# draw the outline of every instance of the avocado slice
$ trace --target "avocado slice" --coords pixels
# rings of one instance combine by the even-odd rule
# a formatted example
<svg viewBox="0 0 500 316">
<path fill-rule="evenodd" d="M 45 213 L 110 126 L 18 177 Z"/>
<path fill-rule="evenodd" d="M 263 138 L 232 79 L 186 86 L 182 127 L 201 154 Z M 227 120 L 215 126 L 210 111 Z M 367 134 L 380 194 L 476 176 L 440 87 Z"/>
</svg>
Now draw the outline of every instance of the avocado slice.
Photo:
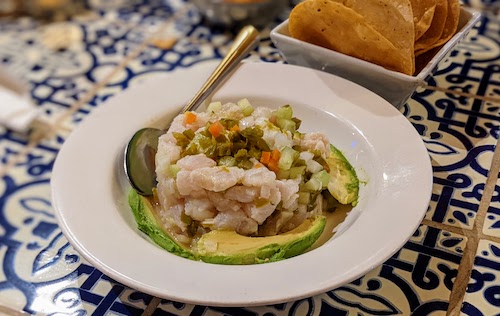
<svg viewBox="0 0 500 316">
<path fill-rule="evenodd" d="M 153 212 L 153 207 L 148 199 L 140 195 L 133 189 L 131 189 L 128 197 L 128 201 L 134 215 L 135 220 L 138 226 L 138 229 L 147 235 L 154 243 L 170 252 L 182 257 L 190 259 L 195 259 L 195 257 L 190 250 L 178 244 L 169 236 L 167 232 L 162 229 L 160 225 L 158 225 L 159 221 Z"/>
<path fill-rule="evenodd" d="M 330 180 L 327 187 L 329 192 L 336 200 L 342 204 L 350 204 L 353 206 L 357 205 L 359 192 L 359 180 L 355 170 L 339 149 L 330 144 L 330 155 L 326 160 L 327 163 L 330 169 L 329 173 L 330 177 Z"/>
<path fill-rule="evenodd" d="M 311 246 L 321 235 L 326 225 L 326 216 L 318 216 L 308 219 L 294 229 L 286 233 L 274 236 L 262 237 L 249 237 L 240 235 L 233 231 L 216 230 L 203 235 L 194 247 L 197 253 L 176 243 L 160 225 L 159 220 L 152 211 L 153 207 L 149 201 L 132 189 L 129 194 L 129 203 L 140 231 L 146 234 L 156 244 L 172 253 L 188 259 L 220 264 L 251 264 L 277 261 L 301 254 Z"/>
<path fill-rule="evenodd" d="M 301 225 L 286 233 L 278 235 L 265 237 L 250 237 L 240 235 L 233 231 L 217 230 L 212 231 L 202 236 L 198 242 L 198 254 L 201 260 L 209 263 L 226 264 L 248 264 L 272 262 L 299 255 L 309 248 L 321 235 L 326 225 L 326 216 L 317 216 L 305 220 Z"/>
</svg>

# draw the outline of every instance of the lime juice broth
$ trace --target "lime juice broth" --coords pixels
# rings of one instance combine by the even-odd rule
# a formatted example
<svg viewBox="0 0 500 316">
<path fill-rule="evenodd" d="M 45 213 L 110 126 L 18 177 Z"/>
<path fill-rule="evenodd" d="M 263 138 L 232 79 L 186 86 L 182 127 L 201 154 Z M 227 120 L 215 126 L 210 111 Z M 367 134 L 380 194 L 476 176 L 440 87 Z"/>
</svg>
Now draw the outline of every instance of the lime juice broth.
<svg viewBox="0 0 500 316">
<path fill-rule="evenodd" d="M 326 217 L 327 221 L 323 232 L 318 239 L 307 251 L 310 251 L 319 247 L 325 243 L 333 237 L 335 233 L 333 232 L 334 228 L 344 221 L 347 216 L 347 214 L 354 208 L 350 205 L 338 205 L 334 211 L 328 211 L 323 213 Z"/>
</svg>

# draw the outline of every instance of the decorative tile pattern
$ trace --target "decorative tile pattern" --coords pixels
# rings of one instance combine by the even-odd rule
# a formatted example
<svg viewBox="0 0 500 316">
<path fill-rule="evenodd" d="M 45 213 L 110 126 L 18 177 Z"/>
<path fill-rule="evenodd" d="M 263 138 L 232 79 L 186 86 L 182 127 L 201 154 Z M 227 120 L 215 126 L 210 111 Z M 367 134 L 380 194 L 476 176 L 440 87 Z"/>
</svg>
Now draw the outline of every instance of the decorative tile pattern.
<svg viewBox="0 0 500 316">
<path fill-rule="evenodd" d="M 98 82 L 107 76 L 120 61 L 162 26 L 173 15 L 173 9 L 181 5 L 183 1 L 172 1 L 173 6 L 168 6 L 162 1 L 129 1 L 118 6 L 117 11 L 97 10 L 97 16 L 93 15 L 72 21 L 43 25 L 31 19 L 22 19 L 23 23 L 0 24 L 0 64 L 30 83 L 33 102 L 42 107 L 44 116 L 51 118 L 62 113 L 84 95 Z M 117 74 L 116 80 L 123 74 Z M 96 3 L 94 7 L 101 8 Z"/>
<path fill-rule="evenodd" d="M 472 229 L 487 178 L 495 147 L 499 137 L 500 123 L 499 124 L 500 107 L 492 103 L 431 90 L 419 90 L 402 110 L 422 136 L 432 160 L 434 173 L 434 185 L 431 203 L 426 218 L 438 222 L 467 229 Z M 491 37 L 492 31 L 495 27 L 483 20 L 481 24 L 475 27 L 456 49 L 440 64 L 438 69 L 428 83 L 460 92 L 500 97 L 500 81 L 498 76 L 500 69 L 496 60 L 500 61 L 497 48 L 500 37 L 497 33 L 496 39 Z M 472 60 L 471 51 L 474 55 Z"/>
<path fill-rule="evenodd" d="M 483 233 L 486 235 L 492 236 L 500 238 L 500 183 L 498 180 L 495 187 L 495 191 L 493 195 L 489 206 L 487 211 L 483 225 Z"/>
<path fill-rule="evenodd" d="M 391 258 L 382 265 L 376 268 L 359 279 L 332 291 L 310 298 L 289 303 L 270 306 L 239 308 L 229 308 L 198 306 L 163 300 L 153 314 L 157 316 L 166 315 L 263 315 L 356 315 L 446 315 L 449 297 L 466 242 L 465 237 L 426 226 L 421 226 L 406 245 Z"/>
<path fill-rule="evenodd" d="M 484 118 L 480 109 L 476 111 L 471 110 L 474 102 L 459 106 L 457 100 L 440 92 L 429 93 L 425 92 L 426 96 L 424 100 L 420 94 L 408 102 L 405 114 L 422 136 L 431 157 L 434 171 L 434 188 L 429 211 L 426 215 L 427 219 L 448 224 L 454 226 L 471 229 L 473 226 L 488 174 L 498 136 L 492 129 L 497 123 L 493 120 Z M 439 104 L 437 108 L 432 104 Z"/>
<path fill-rule="evenodd" d="M 2 127 L 0 127 L 0 173 L 10 160 L 11 160 L 22 151 L 22 148 L 28 143 L 28 139 L 27 135 L 22 135 L 9 131 Z"/>
<path fill-rule="evenodd" d="M 499 96 L 500 79 L 498 76 L 500 69 L 499 63 L 500 59 L 497 49 L 500 39 L 498 23 L 494 22 L 488 23 L 489 19 L 483 18 L 457 46 L 451 51 L 449 55 L 439 66 L 438 70 L 430 80 L 429 84 L 448 88 L 462 92 L 488 96 Z M 498 109 L 491 112 L 484 112 L 484 114 L 494 115 L 498 114 Z M 466 98 L 462 97 L 457 99 L 462 104 L 467 102 Z M 481 104 L 475 104 L 474 108 L 480 108 Z"/>
<path fill-rule="evenodd" d="M 57 226 L 50 200 L 50 176 L 55 157 L 68 135 L 89 114 L 112 96 L 149 77 L 187 67 L 208 60 L 221 59 L 229 48 L 235 30 L 209 29 L 187 0 L 88 0 L 88 7 L 95 10 L 93 14 L 77 17 L 71 21 L 43 25 L 30 18 L 17 19 L 15 23 L 0 21 L 0 65 L 6 66 L 29 81 L 32 99 L 43 111 L 43 117 L 52 123 L 64 117 L 55 134 L 42 141 L 25 155 L 21 155 L 11 169 L 4 169 L 28 144 L 30 137 L 0 128 L 0 305 L 32 314 L 65 315 L 150 315 L 147 307 L 158 302 L 149 295 L 138 292 L 114 281 L 87 263 L 68 243 Z M 394 256 L 359 279 L 332 291 L 304 300 L 269 306 L 230 308 L 198 306 L 162 300 L 152 315 L 384 315 L 444 315 L 452 303 L 449 299 L 460 265 L 467 240 L 464 236 L 423 225 Z M 500 130 L 500 103 L 426 90 L 414 95 L 402 111 L 423 138 L 433 162 L 435 185 L 426 219 L 474 232 L 474 226 Z M 486 16 L 440 65 L 428 84 L 465 93 L 496 98 L 500 97 L 500 22 Z M 500 244 L 481 239 L 462 310 L 463 315 L 493 315 L 499 311 Z M 289 14 L 285 13 L 261 32 L 261 44 L 248 58 L 265 62 L 284 62 L 269 38 L 269 31 Z M 483 226 L 483 234 L 500 238 L 500 184 L 497 183 Z M 139 48 L 141 53 L 117 69 L 127 55 Z M 82 106 L 72 113 L 67 110 L 80 102 Z M 101 88 L 93 90 L 104 78 L 109 79 Z M 185 10 L 180 18 L 174 15 L 180 10 Z M 145 46 L 145 39 L 162 40 L 151 42 Z M 301 1 L 290 0 L 291 7 Z M 467 1 L 478 5 L 479 0 Z M 88 95 L 89 101 L 81 102 Z"/>
<path fill-rule="evenodd" d="M 68 313 L 79 313 L 92 310 L 99 311 L 103 316 L 108 310 L 120 315 L 140 315 L 152 299 L 149 295 L 138 293 L 110 279 L 88 264 L 68 243 L 59 228 L 51 206 L 49 181 L 52 168 L 58 149 L 45 146 L 37 148 L 27 155 L 3 176 L 0 187 L 0 259 L 2 263 L 0 271 L 0 303 L 30 313 L 36 312 L 50 314 L 61 312 Z"/>
<path fill-rule="evenodd" d="M 486 240 L 480 240 L 479 245 L 474 263 L 474 268 L 471 274 L 471 279 L 468 286 L 466 296 L 462 308 L 462 315 L 476 316 L 489 315 L 499 315 L 500 311 L 500 244 Z"/>
</svg>

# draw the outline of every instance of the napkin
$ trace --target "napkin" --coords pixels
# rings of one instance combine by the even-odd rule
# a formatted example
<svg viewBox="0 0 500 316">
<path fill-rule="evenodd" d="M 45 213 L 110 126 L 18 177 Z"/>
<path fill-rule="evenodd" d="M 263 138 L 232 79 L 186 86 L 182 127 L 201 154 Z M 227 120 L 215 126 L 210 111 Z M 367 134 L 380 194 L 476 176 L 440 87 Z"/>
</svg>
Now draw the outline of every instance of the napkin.
<svg viewBox="0 0 500 316">
<path fill-rule="evenodd" d="M 9 72 L 4 68 L 0 67 L 0 124 L 14 131 L 23 133 L 28 131 L 32 122 L 36 119 L 40 112 L 40 111 L 31 101 L 28 90 L 28 84 L 24 82 L 19 78 Z"/>
</svg>

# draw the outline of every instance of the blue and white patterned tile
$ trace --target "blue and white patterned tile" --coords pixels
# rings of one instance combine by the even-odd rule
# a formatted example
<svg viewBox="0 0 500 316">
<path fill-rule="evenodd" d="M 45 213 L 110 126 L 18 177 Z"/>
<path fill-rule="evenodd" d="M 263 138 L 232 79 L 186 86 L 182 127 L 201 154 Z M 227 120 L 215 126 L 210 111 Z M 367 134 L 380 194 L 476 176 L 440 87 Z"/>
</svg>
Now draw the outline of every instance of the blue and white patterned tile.
<svg viewBox="0 0 500 316">
<path fill-rule="evenodd" d="M 402 111 L 421 135 L 428 149 L 433 162 L 434 184 L 432 199 L 425 218 L 466 229 L 472 229 L 484 188 L 500 131 L 500 108 L 497 104 L 431 90 L 418 90 Z M 477 25 L 462 42 L 449 55 L 439 66 L 438 70 L 430 80 L 429 84 L 461 92 L 496 97 L 500 96 L 500 80 L 498 80 L 500 55 L 498 41 L 492 34 L 491 30 L 497 28 L 498 24 L 483 20 L 481 24 Z"/>
<path fill-rule="evenodd" d="M 421 226 L 404 247 L 382 265 L 377 267 L 359 279 L 332 291 L 310 298 L 293 302 L 268 306 L 241 308 L 226 308 L 190 305 L 166 300 L 162 300 L 153 315 L 157 316 L 168 315 L 188 315 L 192 316 L 203 315 L 259 315 L 263 316 L 298 315 L 304 316 L 315 315 L 396 315 L 445 315 L 448 308 L 448 300 L 467 239 L 465 237 L 426 226 Z"/>
<path fill-rule="evenodd" d="M 80 310 L 88 314 L 95 315 L 142 315 L 147 307 L 151 302 L 153 297 L 147 294 L 142 293 L 129 288 L 115 281 L 88 264 L 82 264 L 77 268 L 78 280 L 78 295 L 74 298 L 80 301 L 82 306 Z"/>
<path fill-rule="evenodd" d="M 462 308 L 462 315 L 475 316 L 500 315 L 500 244 L 487 240 L 480 240 L 477 251 L 471 276 Z"/>
<path fill-rule="evenodd" d="M 118 71 L 108 84 L 97 92 L 90 102 L 86 103 L 74 113 L 70 120 L 74 123 L 79 122 L 95 108 L 103 104 L 112 96 L 134 85 L 161 74 L 173 72 L 179 69 L 190 67 L 198 63 L 221 59 L 229 49 L 235 34 L 226 30 L 214 35 L 206 26 L 194 26 L 185 24 L 187 37 L 178 37 L 174 46 L 166 49 L 150 45 L 136 58 L 132 59 L 123 69 Z M 249 55 L 248 60 L 259 60 L 269 62 L 284 62 L 269 38 L 269 29 L 264 29 L 262 33 L 261 44 Z M 185 23 L 193 23 L 197 21 L 195 16 L 192 20 Z M 66 125 L 71 126 L 71 122 Z"/>
<path fill-rule="evenodd" d="M 494 96 L 499 97 L 499 92 L 500 82 L 498 76 L 500 69 L 500 56 L 499 52 L 500 32 L 500 22 L 497 20 L 491 20 L 483 17 L 467 35 L 448 55 L 439 65 L 438 69 L 429 82 L 430 85 L 436 85 L 461 92 L 486 96 Z M 467 100 L 463 97 L 458 99 L 462 104 Z M 480 105 L 475 106 L 477 109 Z"/>
<path fill-rule="evenodd" d="M 426 215 L 427 219 L 467 229 L 472 229 L 492 160 L 498 136 L 499 122 L 494 118 L 485 116 L 482 108 L 475 110 L 476 100 L 469 100 L 464 105 L 456 97 L 447 95 L 441 92 L 431 92 L 427 91 L 409 101 L 404 113 L 422 137 L 431 157 L 434 174 L 434 183 L 432 196 L 429 209 Z"/>
<path fill-rule="evenodd" d="M 28 135 L 23 135 L 6 129 L 0 126 L 0 174 L 5 169 L 7 164 L 22 151 L 24 147 L 28 142 Z"/>
<path fill-rule="evenodd" d="M 41 109 L 41 119 L 50 124 L 61 121 L 82 98 L 93 92 L 95 84 L 110 74 L 129 52 L 141 45 L 144 40 L 152 34 L 171 17 L 173 10 L 183 5 L 183 1 L 170 0 L 167 6 L 164 1 L 136 1 L 116 2 L 111 6 L 109 1 L 96 0 L 91 3 L 98 9 L 96 14 L 85 17 L 78 17 L 70 21 L 45 24 L 30 18 L 21 18 L 12 22 L 0 20 L 0 65 L 5 67 L 29 83 L 32 101 Z M 2 127 L 0 131 L 0 167 L 13 157 L 29 140 L 29 134 L 16 134 Z M 55 143 L 65 138 L 81 119 L 63 121 L 63 127 L 58 127 L 56 137 L 48 142 Z M 114 94 L 124 89 L 119 84 L 124 73 L 117 72 L 110 83 Z M 90 104 L 99 103 L 111 94 L 109 90 L 104 96 L 92 97 Z M 76 116 L 80 118 L 89 113 L 91 109 L 87 108 L 83 110 L 78 109 Z"/>
<path fill-rule="evenodd" d="M 30 83 L 32 100 L 42 109 L 43 116 L 50 119 L 59 116 L 91 90 L 93 86 L 111 73 L 116 66 L 133 50 L 140 47 L 146 39 L 156 32 L 173 15 L 173 10 L 183 5 L 183 1 L 172 0 L 167 6 L 166 1 L 129 1 L 116 5 L 114 10 L 99 10 L 88 18 L 82 17 L 67 21 L 44 24 L 28 18 L 19 19 L 11 23 L 0 20 L 0 64 Z M 109 1 L 94 1 L 96 6 Z"/>
<path fill-rule="evenodd" d="M 228 30 L 220 30 L 216 32 L 203 25 L 196 25 L 196 14 L 191 21 L 180 22 L 183 36 L 172 34 L 178 39 L 173 47 L 169 49 L 164 49 L 150 45 L 135 59 L 128 63 L 124 72 L 129 76 L 121 75 L 121 81 L 113 84 L 127 87 L 140 78 L 146 76 L 151 73 L 166 72 L 181 68 L 191 67 L 193 64 L 209 60 L 214 60 L 221 59 L 228 51 L 235 35 L 235 33 Z M 261 42 L 257 49 L 253 51 L 250 57 L 253 60 L 272 61 L 284 62 L 278 51 L 273 45 L 269 37 L 270 27 L 261 31 Z"/>
<path fill-rule="evenodd" d="M 134 291 L 108 278 L 87 263 L 69 244 L 60 230 L 51 205 L 50 179 L 52 167 L 57 153 L 57 148 L 37 147 L 16 163 L 2 178 L 0 185 L 0 305 L 6 305 L 29 313 L 52 314 L 81 314 L 91 310 L 95 311 L 94 315 L 140 315 L 151 301 L 151 296 Z"/>
<path fill-rule="evenodd" d="M 486 214 L 483 224 L 483 234 L 495 237 L 500 238 L 500 180 L 498 180 Z"/>
</svg>

